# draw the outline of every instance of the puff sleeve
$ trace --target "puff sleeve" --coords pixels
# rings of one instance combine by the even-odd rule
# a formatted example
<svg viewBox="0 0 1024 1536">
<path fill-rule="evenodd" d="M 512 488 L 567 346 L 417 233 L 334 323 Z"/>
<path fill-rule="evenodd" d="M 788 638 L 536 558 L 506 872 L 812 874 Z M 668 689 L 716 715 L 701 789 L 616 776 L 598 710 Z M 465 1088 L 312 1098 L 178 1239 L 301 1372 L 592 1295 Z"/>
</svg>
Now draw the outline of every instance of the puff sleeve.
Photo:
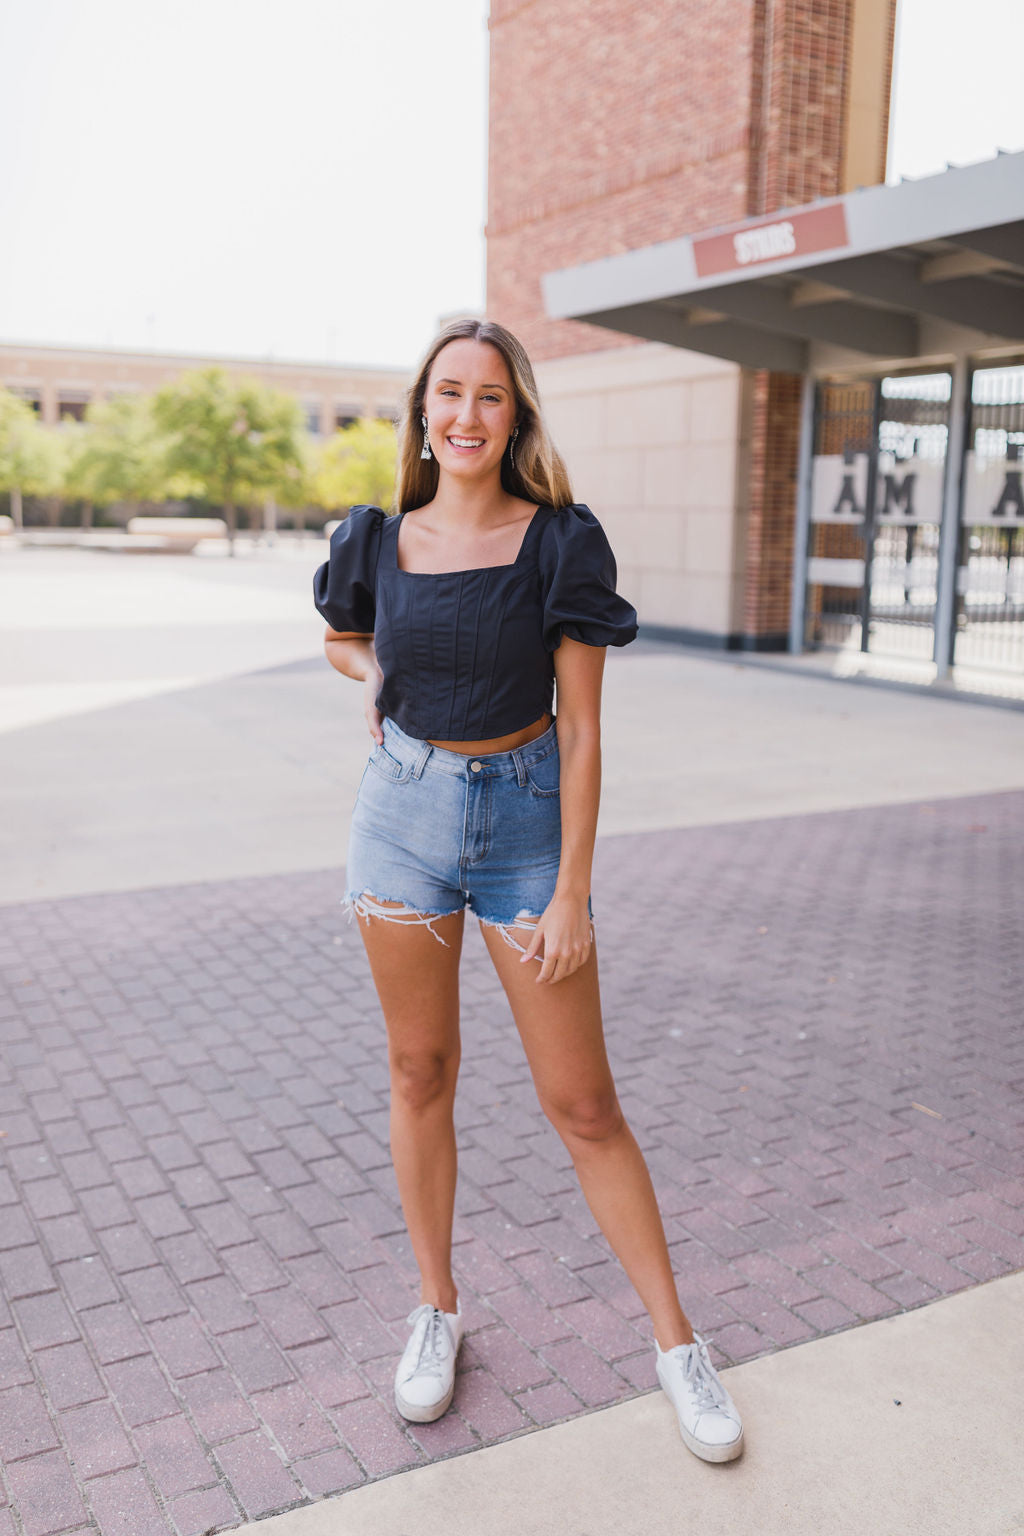
<svg viewBox="0 0 1024 1536">
<path fill-rule="evenodd" d="M 372 634 L 375 627 L 376 608 L 375 587 L 382 532 L 385 515 L 381 508 L 360 505 L 353 508 L 331 536 L 329 560 L 316 571 L 314 578 L 314 606 L 331 628 L 341 632 Z"/>
<path fill-rule="evenodd" d="M 590 508 L 582 504 L 573 504 L 555 511 L 543 533 L 539 556 L 543 601 L 543 644 L 548 651 L 556 650 L 564 636 L 591 646 L 625 646 L 637 636 L 637 616 L 634 608 L 615 591 L 616 571 L 615 559 L 603 529 Z"/>
</svg>

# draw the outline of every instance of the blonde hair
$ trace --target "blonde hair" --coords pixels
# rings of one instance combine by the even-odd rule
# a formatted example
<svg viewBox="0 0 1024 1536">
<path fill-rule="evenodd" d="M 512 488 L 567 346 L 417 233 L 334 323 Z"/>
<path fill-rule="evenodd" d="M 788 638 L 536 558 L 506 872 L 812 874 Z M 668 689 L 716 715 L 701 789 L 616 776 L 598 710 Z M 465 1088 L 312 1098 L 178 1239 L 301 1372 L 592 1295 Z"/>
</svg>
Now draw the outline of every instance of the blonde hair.
<svg viewBox="0 0 1024 1536">
<path fill-rule="evenodd" d="M 519 428 L 515 443 L 513 468 L 507 453 L 502 457 L 501 486 L 510 494 L 535 503 L 560 508 L 574 501 L 567 468 L 551 439 L 543 419 L 533 369 L 524 347 L 510 331 L 493 321 L 469 318 L 452 322 L 441 331 L 427 351 L 407 393 L 399 433 L 399 447 L 394 510 L 404 513 L 429 503 L 436 495 L 439 473 L 436 458 L 421 459 L 423 432 L 421 420 L 428 378 L 435 359 L 447 344 L 460 338 L 489 343 L 501 353 L 508 367 L 515 398 L 515 421 Z"/>
</svg>

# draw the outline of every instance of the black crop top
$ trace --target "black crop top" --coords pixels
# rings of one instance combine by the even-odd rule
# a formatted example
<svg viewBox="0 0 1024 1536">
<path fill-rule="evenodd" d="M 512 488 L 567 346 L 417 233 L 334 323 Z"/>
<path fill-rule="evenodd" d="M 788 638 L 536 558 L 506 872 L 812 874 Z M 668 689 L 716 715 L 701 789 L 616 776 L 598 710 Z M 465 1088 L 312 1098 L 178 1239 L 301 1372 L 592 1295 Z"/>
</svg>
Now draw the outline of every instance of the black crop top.
<svg viewBox="0 0 1024 1536">
<path fill-rule="evenodd" d="M 398 565 L 398 534 L 403 515 L 387 516 L 379 507 L 355 506 L 331 537 L 330 557 L 314 577 L 314 604 L 329 626 L 337 631 L 372 634 L 383 679 L 376 706 L 407 734 L 419 738 L 466 741 L 492 739 L 519 731 L 553 710 L 554 654 L 564 635 L 591 646 L 624 645 L 636 637 L 636 611 L 615 592 L 616 564 L 603 529 L 588 507 L 574 503 L 563 508 L 539 507 L 528 526 L 516 560 L 511 564 L 445 573 L 404 572 Z"/>
</svg>

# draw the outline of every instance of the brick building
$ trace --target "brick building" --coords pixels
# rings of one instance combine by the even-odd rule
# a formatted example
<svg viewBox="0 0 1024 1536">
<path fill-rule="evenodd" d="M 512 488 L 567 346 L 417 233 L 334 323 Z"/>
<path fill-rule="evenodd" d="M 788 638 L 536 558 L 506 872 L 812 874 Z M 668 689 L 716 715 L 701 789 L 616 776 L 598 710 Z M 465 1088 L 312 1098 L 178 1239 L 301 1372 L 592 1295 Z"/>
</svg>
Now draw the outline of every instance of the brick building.
<svg viewBox="0 0 1024 1536">
<path fill-rule="evenodd" d="M 702 643 L 749 649 L 785 648 L 789 627 L 800 379 L 795 373 L 748 368 L 691 350 L 574 321 L 549 319 L 542 291 L 543 275 L 885 180 L 895 0 L 491 0 L 490 114 L 487 313 L 517 331 L 531 352 L 554 435 L 573 475 L 575 494 L 598 509 L 618 554 L 621 582 L 649 629 L 660 626 Z"/>
<path fill-rule="evenodd" d="M 233 358 L 214 355 L 0 342 L 0 384 L 27 401 L 45 424 L 55 426 L 63 419 L 82 419 L 89 402 L 118 394 L 152 392 L 184 372 L 214 365 L 230 373 L 250 377 L 295 396 L 303 407 L 307 431 L 324 436 L 360 417 L 398 418 L 402 395 L 411 378 L 408 369 Z"/>
</svg>

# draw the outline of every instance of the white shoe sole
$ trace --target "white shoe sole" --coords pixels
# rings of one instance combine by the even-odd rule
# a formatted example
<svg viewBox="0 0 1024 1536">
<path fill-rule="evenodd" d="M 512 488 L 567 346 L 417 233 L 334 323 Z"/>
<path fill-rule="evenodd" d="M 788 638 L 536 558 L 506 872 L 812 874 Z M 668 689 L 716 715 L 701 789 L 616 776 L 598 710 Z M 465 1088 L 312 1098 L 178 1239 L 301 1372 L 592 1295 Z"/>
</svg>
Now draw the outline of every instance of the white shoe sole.
<svg viewBox="0 0 1024 1536">
<path fill-rule="evenodd" d="M 682 1440 L 689 1450 L 700 1459 L 713 1463 L 727 1462 L 740 1456 L 744 1448 L 744 1437 L 742 1429 L 735 1440 L 722 1445 L 709 1444 L 699 1440 L 684 1427 L 673 1399 L 665 1386 L 659 1369 L 657 1373 L 663 1390 L 672 1408 Z"/>
<path fill-rule="evenodd" d="M 709 1445 L 698 1440 L 679 1423 L 680 1434 L 688 1449 L 700 1459 L 708 1462 L 717 1463 L 726 1462 L 741 1456 L 744 1446 L 743 1432 L 735 1441 L 722 1445 Z"/>
<path fill-rule="evenodd" d="M 410 1403 L 403 1399 L 396 1386 L 394 1394 L 395 1405 L 399 1414 L 408 1421 L 416 1423 L 430 1423 L 441 1417 L 450 1407 L 454 1394 L 454 1383 L 445 1398 L 436 1404 L 424 1405 Z"/>
</svg>

